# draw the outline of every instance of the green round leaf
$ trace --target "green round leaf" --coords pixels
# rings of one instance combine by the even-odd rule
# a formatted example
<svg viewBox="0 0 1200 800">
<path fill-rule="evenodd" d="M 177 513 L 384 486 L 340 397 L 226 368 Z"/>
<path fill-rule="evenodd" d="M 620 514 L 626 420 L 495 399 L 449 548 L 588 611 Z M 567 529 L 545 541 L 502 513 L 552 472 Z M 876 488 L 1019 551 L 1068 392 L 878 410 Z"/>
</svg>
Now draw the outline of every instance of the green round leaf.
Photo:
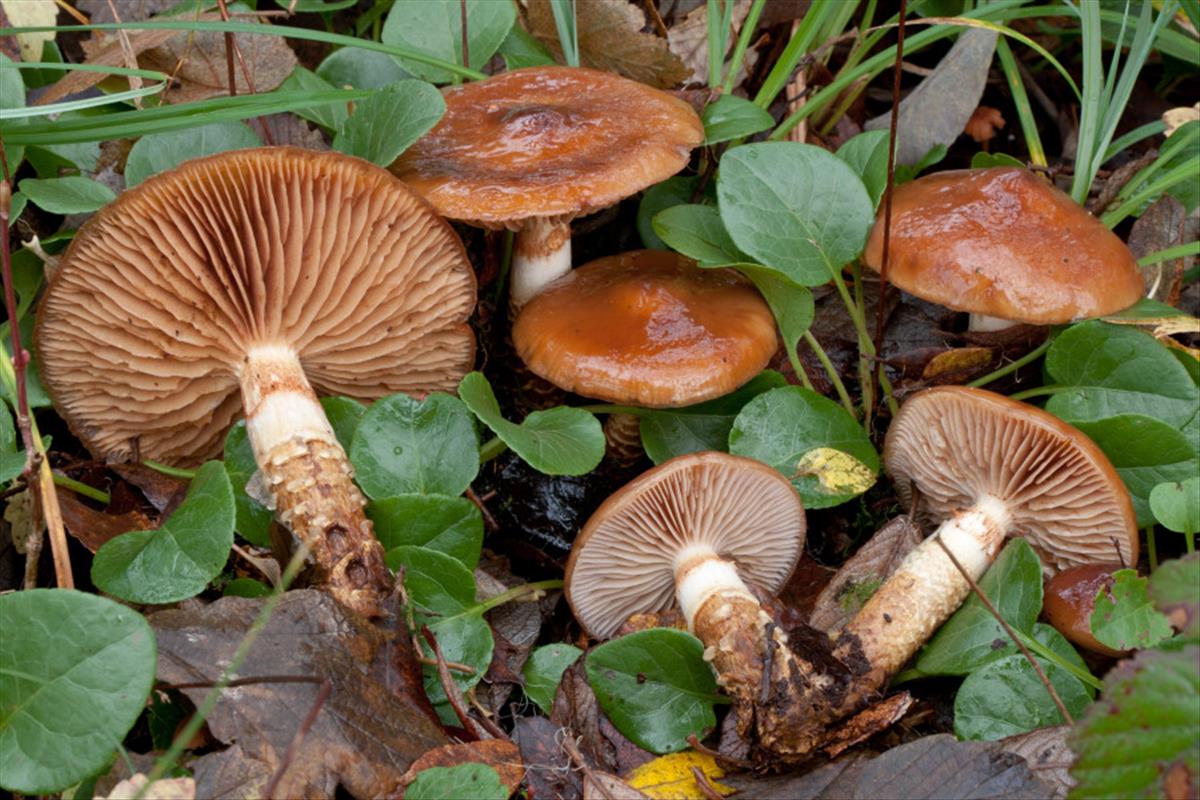
<svg viewBox="0 0 1200 800">
<path fill-rule="evenodd" d="M 447 110 L 441 94 L 432 84 L 417 80 L 404 80 L 375 91 L 370 97 L 358 103 L 333 140 L 332 146 L 334 150 L 362 158 L 380 166 L 387 166 L 423 135 L 435 126 Z"/>
<path fill-rule="evenodd" d="M 184 130 L 146 135 L 137 140 L 130 150 L 124 172 L 127 187 L 131 187 L 160 172 L 173 168 L 185 160 L 227 151 L 261 146 L 262 142 L 250 127 L 243 122 L 232 121 L 206 124 Z"/>
<path fill-rule="evenodd" d="M 242 577 L 232 580 L 223 591 L 223 596 L 230 596 L 250 598 L 266 597 L 272 593 L 271 587 L 255 579 Z"/>
<path fill-rule="evenodd" d="M 189 598 L 201 592 L 223 569 L 233 543 L 235 508 L 230 480 L 222 463 L 210 460 L 200 468 L 190 484 L 184 501 L 157 530 L 125 533 L 105 543 L 96 553 L 91 570 L 92 581 L 106 592 L 122 599 L 145 604 L 165 604 Z"/>
<path fill-rule="evenodd" d="M 376 534 L 386 551 L 402 546 L 417 546 L 437 551 L 455 558 L 471 570 L 478 564 L 484 534 L 482 514 L 477 506 L 465 498 L 434 495 L 405 494 L 372 502 L 367 506 L 367 514 L 373 520 Z"/>
<path fill-rule="evenodd" d="M 72 590 L 38 590 L 19 591 L 0 597 L 0 629 L 3 633 L 3 645 L 0 649 L 0 787 L 27 795 L 49 794 L 60 791 L 103 769 L 143 708 L 155 677 L 156 649 L 153 633 L 145 619 L 133 610 L 105 598 Z"/>
<path fill-rule="evenodd" d="M 706 266 L 724 265 L 745 260 L 725 229 L 719 211 L 711 206 L 695 204 L 681 204 L 663 210 L 652 221 L 653 230 L 662 241 L 678 252 Z"/>
<path fill-rule="evenodd" d="M 1040 728 L 1061 724 L 1065 722 L 1038 675 L 1024 655 L 1017 654 L 994 661 L 968 675 L 954 700 L 955 732 L 962 739 L 994 740 Z M 1073 718 L 1079 716 L 1091 701 L 1087 689 L 1076 677 L 1056 666 L 1039 658 L 1038 663 Z"/>
<path fill-rule="evenodd" d="M 390 56 L 384 53 L 352 47 L 342 47 L 326 57 L 316 69 L 316 74 L 334 88 L 380 89 L 392 84 L 412 77 Z"/>
<path fill-rule="evenodd" d="M 873 205 L 877 206 L 886 187 L 889 133 L 881 130 L 863 132 L 846 141 L 836 152 L 837 157 L 846 162 L 861 178 L 867 190 Z"/>
<path fill-rule="evenodd" d="M 108 186 L 90 178 L 75 175 L 63 177 L 44 179 L 26 178 L 19 182 L 20 192 L 36 205 L 49 212 L 63 215 L 92 212 L 117 198 Z"/>
<path fill-rule="evenodd" d="M 637 632 L 599 645 L 586 655 L 585 668 L 589 682 L 606 716 L 629 740 L 654 753 L 675 752 L 687 748 L 687 736 L 694 734 L 701 739 L 716 723 L 714 705 L 725 700 L 718 694 L 716 680 L 709 665 L 703 658 L 704 645 L 692 635 L 679 630 L 660 628 Z"/>
<path fill-rule="evenodd" d="M 354 435 L 350 455 L 359 485 L 370 498 L 380 499 L 404 493 L 461 495 L 469 485 L 479 470 L 479 444 L 474 422 L 466 408 L 457 398 L 441 393 L 432 393 L 421 402 L 403 394 L 391 395 L 375 402 L 364 414 Z"/>
<path fill-rule="evenodd" d="M 465 376 L 459 385 L 459 395 L 468 408 L 506 444 L 533 468 L 547 475 L 582 475 L 594 469 L 603 458 L 606 444 L 602 428 L 594 415 L 582 410 L 563 406 L 531 413 L 519 424 L 504 419 L 492 388 L 482 373 L 472 372 Z"/>
<path fill-rule="evenodd" d="M 800 285 L 813 286 L 830 282 L 834 273 L 861 253 L 874 218 L 873 204 L 861 179 L 847 163 L 817 146 L 796 143 L 778 142 L 746 145 L 729 150 L 721 160 L 717 191 L 721 216 L 732 239 L 741 250 L 763 265 L 778 270 Z"/>
<path fill-rule="evenodd" d="M 462 22 L 458 0 L 405 0 L 394 5 L 385 22 L 381 35 L 383 43 L 397 46 L 455 64 L 462 64 Z M 466 0 L 468 43 L 471 69 L 480 69 L 492 58 L 516 20 L 516 7 L 511 3 L 492 0 Z M 395 58 L 410 74 L 435 83 L 448 83 L 456 77 L 444 69 L 400 57 Z"/>
<path fill-rule="evenodd" d="M 258 468 L 246 430 L 244 420 L 240 420 L 230 428 L 225 440 L 223 460 L 230 481 L 234 499 L 236 516 L 235 529 L 246 540 L 261 547 L 270 546 L 269 528 L 273 518 L 273 513 L 246 493 L 247 484 Z"/>
<path fill-rule="evenodd" d="M 1185 480 L 1158 484 L 1150 491 L 1149 504 L 1152 512 L 1160 524 L 1176 532 L 1191 534 L 1200 531 L 1200 477 L 1193 477 Z"/>
<path fill-rule="evenodd" d="M 405 800 L 444 800 L 449 797 L 458 800 L 506 800 L 510 793 L 508 788 L 501 781 L 497 772 L 489 765 L 478 763 L 467 763 L 449 767 L 431 767 L 418 772 L 414 780 L 404 791 Z"/>
<path fill-rule="evenodd" d="M 334 432 L 335 436 L 345 451 L 349 451 L 353 440 L 353 435 L 362 417 L 366 410 L 366 406 L 356 400 L 346 397 L 325 397 L 320 399 L 321 406 Z"/>
<path fill-rule="evenodd" d="M 552 643 L 538 648 L 533 651 L 522 669 L 524 694 L 537 705 L 548 716 L 551 712 L 555 695 L 564 671 L 579 658 L 583 651 L 567 643 Z"/>
<path fill-rule="evenodd" d="M 294 110 L 295 114 L 328 130 L 335 132 L 341 129 L 350 113 L 345 102 L 322 105 L 315 105 Z M 277 90 L 285 92 L 321 92 L 332 91 L 335 87 L 315 73 L 298 65 Z"/>
<path fill-rule="evenodd" d="M 671 248 L 653 231 L 652 221 L 661 211 L 674 206 L 688 203 L 699 184 L 699 179 L 691 176 L 675 176 L 652 186 L 643 192 L 638 208 L 636 224 L 642 243 L 646 248 L 666 250 Z"/>
<path fill-rule="evenodd" d="M 1192 553 L 1181 558 L 1162 563 L 1150 577 L 1149 593 L 1159 610 L 1170 616 L 1185 637 L 1200 637 L 1200 553 Z"/>
<path fill-rule="evenodd" d="M 1148 594 L 1148 581 L 1131 569 L 1122 569 L 1113 573 L 1114 582 L 1110 590 L 1102 588 L 1098 591 L 1090 621 L 1092 632 L 1099 642 L 1117 650 L 1144 649 L 1155 645 L 1171 636 L 1173 631 L 1166 617 L 1156 609 Z"/>
<path fill-rule="evenodd" d="M 748 403 L 737 416 L 729 437 L 729 453 L 754 458 L 770 465 L 790 479 L 802 497 L 806 508 L 813 509 L 835 506 L 852 498 L 855 494 L 829 494 L 822 486 L 817 476 L 796 473 L 802 458 L 814 448 L 832 448 L 849 454 L 875 473 L 879 471 L 879 458 L 866 433 L 856 420 L 835 402 L 814 392 L 793 386 L 767 391 Z"/>
<path fill-rule="evenodd" d="M 775 126 L 775 122 L 771 114 L 749 100 L 730 94 L 722 94 L 704 108 L 701 117 L 705 132 L 705 144 L 709 145 L 749 136 Z"/>
</svg>

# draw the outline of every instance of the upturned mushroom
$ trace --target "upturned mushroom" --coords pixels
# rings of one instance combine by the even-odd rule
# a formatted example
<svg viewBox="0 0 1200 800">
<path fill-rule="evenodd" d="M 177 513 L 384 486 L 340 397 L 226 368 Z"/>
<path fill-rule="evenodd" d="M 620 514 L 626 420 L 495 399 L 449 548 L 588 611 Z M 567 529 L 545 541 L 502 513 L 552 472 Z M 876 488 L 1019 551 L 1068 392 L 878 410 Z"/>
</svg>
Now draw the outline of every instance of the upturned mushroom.
<svg viewBox="0 0 1200 800">
<path fill-rule="evenodd" d="M 1118 237 L 1065 194 L 1027 170 L 1011 167 L 939 172 L 896 187 L 893 197 L 887 280 L 908 293 L 954 310 L 970 312 L 970 331 L 998 330 L 1018 323 L 1052 325 L 1114 313 L 1136 303 L 1144 293 L 1144 282 L 1134 257 Z M 882 268 L 883 211 L 882 206 L 862 258 L 876 272 Z"/>
<path fill-rule="evenodd" d="M 617 404 L 659 408 L 682 407 L 718 397 L 739 387 L 763 370 L 778 347 L 772 312 L 752 283 L 733 270 L 700 269 L 692 260 L 668 251 L 642 250 L 604 258 L 585 264 L 546 288 L 521 310 L 513 326 L 513 342 L 519 355 L 532 372 L 564 390 Z M 627 414 L 611 415 L 605 429 L 617 452 L 641 453 L 637 417 Z"/>
<path fill-rule="evenodd" d="M 802 551 L 805 535 L 805 517 L 801 499 L 785 477 L 761 462 L 717 452 L 703 452 L 680 456 L 642 474 L 603 503 L 585 525 L 575 543 L 567 565 L 565 594 L 578 621 L 596 639 L 608 638 L 633 614 L 680 608 L 688 626 L 704 644 L 721 683 L 737 703 L 739 731 L 744 735 L 754 730 L 760 743 L 770 751 L 786 741 L 799 722 L 793 700 L 801 694 L 796 678 L 815 671 L 788 648 L 787 635 L 774 625 L 753 591 L 773 595 L 787 581 Z"/>
<path fill-rule="evenodd" d="M 689 104 L 667 93 L 610 73 L 584 68 L 549 66 L 512 70 L 486 80 L 445 89 L 446 112 L 438 126 L 407 150 L 390 169 L 423 194 L 443 216 L 488 228 L 515 230 L 509 301 L 514 310 L 571 268 L 570 223 L 575 217 L 597 212 L 680 171 L 704 137 L 702 122 Z"/>
<path fill-rule="evenodd" d="M 320 579 L 344 605 L 370 615 L 392 583 L 349 463 L 313 391 L 371 400 L 390 393 L 451 390 L 474 363 L 474 337 L 465 321 L 475 305 L 475 279 L 460 240 L 423 200 L 388 172 L 356 158 L 289 148 L 261 148 L 196 159 L 144 182 L 97 213 L 76 235 L 42 299 L 35 336 L 44 380 L 62 416 L 91 452 L 109 459 L 149 458 L 185 466 L 219 454 L 226 430 L 243 412 L 262 480 L 281 522 L 310 547 Z"/>
<path fill-rule="evenodd" d="M 1124 653 L 1101 643 L 1092 632 L 1091 617 L 1099 591 L 1110 590 L 1114 582 L 1113 572 L 1122 568 L 1120 564 L 1110 563 L 1092 563 L 1069 568 L 1058 573 L 1046 583 L 1043 605 L 1043 613 L 1049 623 L 1073 643 L 1098 654 L 1120 658 Z"/>
<path fill-rule="evenodd" d="M 1022 536 L 1036 551 L 1049 572 L 1116 557 L 1125 563 L 1136 563 L 1138 547 L 1136 519 L 1128 491 L 1102 451 L 1081 432 L 1043 410 L 982 390 L 955 386 L 928 389 L 912 396 L 901 408 L 887 433 L 884 464 L 903 503 L 921 516 L 943 521 L 939 528 L 911 552 L 837 637 L 834 655 L 858 673 L 847 693 L 831 700 L 814 693 L 806 737 L 816 744 L 828 723 L 847 715 L 880 688 L 955 611 L 970 592 L 970 583 L 946 553 L 951 553 L 972 580 L 978 580 L 995 558 L 1007 536 Z"/>
</svg>

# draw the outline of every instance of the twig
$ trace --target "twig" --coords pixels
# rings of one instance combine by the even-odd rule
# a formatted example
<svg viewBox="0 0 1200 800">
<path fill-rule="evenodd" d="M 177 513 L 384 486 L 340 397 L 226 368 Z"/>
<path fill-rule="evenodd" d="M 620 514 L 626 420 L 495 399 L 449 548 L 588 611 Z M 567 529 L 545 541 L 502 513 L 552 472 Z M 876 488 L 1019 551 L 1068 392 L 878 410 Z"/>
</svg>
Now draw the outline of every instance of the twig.
<svg viewBox="0 0 1200 800">
<path fill-rule="evenodd" d="M 652 24 L 660 37 L 664 39 L 669 38 L 667 28 L 658 10 L 655 0 L 643 0 L 643 5 Z"/>
<path fill-rule="evenodd" d="M 461 43 L 463 66 L 470 69 L 469 50 L 467 0 L 460 0 Z"/>
<path fill-rule="evenodd" d="M 484 728 L 472 718 L 463 704 L 462 694 L 450 674 L 447 665 L 436 638 L 428 626 L 422 625 L 420 631 L 432 649 L 435 655 L 438 676 L 444 691 L 453 710 L 460 721 L 466 733 L 476 741 L 481 741 L 487 738 Z"/>
<path fill-rule="evenodd" d="M 480 511 L 486 526 L 491 531 L 497 531 L 500 527 L 498 522 L 486 506 L 485 501 L 496 494 L 493 492 L 482 498 L 477 495 L 472 488 L 468 487 L 466 491 L 466 496 Z"/>
<path fill-rule="evenodd" d="M 136 55 L 133 51 L 128 32 L 122 29 L 117 31 L 118 39 L 127 67 L 133 70 L 137 70 L 138 66 Z M 137 90 L 142 88 L 143 82 L 139 75 L 133 74 L 127 76 L 131 89 Z M 107 4 L 113 16 L 114 20 L 118 24 L 122 22 L 113 0 L 107 0 Z M 142 109 L 142 104 L 140 96 L 134 96 L 133 101 L 137 109 Z"/>
<path fill-rule="evenodd" d="M 724 800 L 724 796 L 712 786 L 704 772 L 699 767 L 693 766 L 691 770 L 694 779 L 701 793 L 710 800 Z"/>
<path fill-rule="evenodd" d="M 466 675 L 474 675 L 476 670 L 469 665 L 458 662 L 446 661 L 443 658 L 443 662 L 449 670 L 460 672 Z M 415 659 L 422 664 L 432 666 L 437 666 L 439 662 L 434 658 L 418 654 Z M 414 643 L 419 642 L 414 636 Z"/>
<path fill-rule="evenodd" d="M 269 800 L 275 796 L 275 792 L 278 786 L 299 749 L 300 745 L 314 724 L 324 704 L 331 693 L 332 683 L 327 679 L 323 678 L 316 698 L 291 740 L 275 772 L 263 790 L 263 796 Z"/>
<path fill-rule="evenodd" d="M 604 800 L 616 800 L 605 785 L 594 777 L 594 770 L 590 768 L 580 752 L 574 738 L 568 735 L 562 737 L 561 746 L 571 761 L 584 776 L 585 792 L 587 782 L 590 781 Z"/>
<path fill-rule="evenodd" d="M 889 126 L 887 173 L 884 197 L 882 252 L 880 268 L 880 286 L 877 300 L 875 333 L 873 342 L 876 353 L 882 353 L 886 302 L 888 290 L 888 277 L 893 200 L 895 157 L 898 124 L 903 53 L 906 26 L 907 0 L 900 0 L 898 19 L 896 54 L 893 71 L 892 108 Z M 882 384 L 883 360 L 876 360 L 874 369 L 875 381 Z"/>
<path fill-rule="evenodd" d="M 233 64 L 231 53 L 235 54 L 245 80 L 249 94 L 256 94 L 256 90 L 252 75 L 241 51 L 235 34 L 231 32 L 225 32 L 225 48 L 228 72 L 228 82 L 230 96 L 236 96 L 235 80 Z M 276 145 L 273 137 L 265 121 L 259 120 L 259 126 L 266 144 L 272 146 Z M 226 0 L 217 0 L 219 11 L 224 22 L 230 21 L 230 14 L 227 7 Z"/>
<path fill-rule="evenodd" d="M 704 755 L 708 755 L 716 761 L 725 763 L 733 767 L 740 769 L 749 769 L 754 766 L 753 762 L 726 755 L 701 743 L 694 733 L 687 736 L 686 741 L 692 749 Z"/>
<path fill-rule="evenodd" d="M 979 586 L 937 534 L 933 537 L 951 562 L 969 584 L 973 593 L 979 598 L 986 608 L 996 619 L 1032 666 L 1068 726 L 1075 722 L 1036 659 L 1023 643 L 1016 633 L 998 611 Z"/>
<path fill-rule="evenodd" d="M 5 307 L 10 330 L 11 344 L 11 364 L 13 387 L 16 400 L 16 422 L 26 454 L 26 463 L 21 476 L 28 486 L 37 482 L 38 488 L 35 499 L 40 500 L 41 512 L 50 535 L 57 584 L 58 588 L 74 588 L 66 536 L 50 469 L 36 425 L 29 408 L 26 387 L 26 371 L 31 355 L 22 347 L 12 273 L 10 246 L 11 181 L 2 136 L 0 136 L 0 168 L 3 172 L 3 179 L 0 183 L 0 270 L 3 279 Z M 41 542 L 34 542 L 28 552 L 41 553 Z M 42 535 L 35 514 L 34 539 Z M 32 574 L 36 577 L 36 568 Z"/>
</svg>

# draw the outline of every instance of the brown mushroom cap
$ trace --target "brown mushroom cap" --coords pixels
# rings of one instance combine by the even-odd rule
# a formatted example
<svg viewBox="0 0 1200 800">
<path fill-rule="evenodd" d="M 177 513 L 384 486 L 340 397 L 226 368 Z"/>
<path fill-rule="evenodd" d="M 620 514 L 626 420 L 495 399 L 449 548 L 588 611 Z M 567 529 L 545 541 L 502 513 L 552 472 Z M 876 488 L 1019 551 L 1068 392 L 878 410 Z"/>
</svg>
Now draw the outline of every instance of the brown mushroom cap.
<svg viewBox="0 0 1200 800">
<path fill-rule="evenodd" d="M 676 457 L 643 474 L 607 499 L 586 523 L 576 541 L 567 565 L 565 593 L 577 619 L 594 638 L 608 638 L 632 613 L 662 611 L 675 606 L 675 557 L 688 546 L 708 546 L 721 558 L 734 562 L 743 582 L 773 595 L 790 576 L 804 546 L 805 518 L 801 500 L 787 479 L 768 466 L 754 460 L 716 452 L 702 452 Z"/>
<path fill-rule="evenodd" d="M 1097 595 L 1101 589 L 1110 589 L 1114 582 L 1113 572 L 1123 568 L 1119 563 L 1086 564 L 1064 570 L 1049 580 L 1045 587 L 1043 611 L 1049 623 L 1073 643 L 1097 653 L 1120 658 L 1124 653 L 1099 642 L 1092 633 L 1091 618 Z"/>
<path fill-rule="evenodd" d="M 296 351 L 316 391 L 368 400 L 399 391 L 414 393 L 452 389 L 474 362 L 474 337 L 466 323 L 475 301 L 475 278 L 460 240 L 420 197 L 386 171 L 354 157 L 290 148 L 265 148 L 224 153 L 191 161 L 140 184 L 97 213 L 77 234 L 48 288 L 38 313 L 37 344 L 43 378 L 60 412 L 91 452 L 126 458 L 136 438 L 142 457 L 189 464 L 220 453 L 224 432 L 240 413 L 239 372 L 249 347 L 278 344 Z"/>
<path fill-rule="evenodd" d="M 569 218 L 603 209 L 680 171 L 688 162 L 691 150 L 704 140 L 703 125 L 689 104 L 669 94 L 613 74 L 590 69 L 553 66 L 512 70 L 488 79 L 444 90 L 447 112 L 438 125 L 391 166 L 392 171 L 424 195 L 446 217 L 494 227 L 533 217 Z"/>
<path fill-rule="evenodd" d="M 1002 167 L 935 173 L 895 188 L 887 280 L 913 295 L 956 310 L 1033 324 L 1056 324 L 1113 313 L 1136 303 L 1144 293 L 1143 279 L 1132 254 L 1121 240 L 1064 193 L 1022 168 Z M 878 271 L 882 260 L 883 211 L 882 207 L 864 252 L 864 263 Z"/>
<path fill-rule="evenodd" d="M 522 309 L 513 327 L 513 340 L 519 355 L 532 371 L 560 387 L 587 397 L 651 407 L 677 407 L 724 395 L 762 371 L 778 347 L 772 312 L 752 284 L 734 270 L 701 269 L 691 260 L 667 251 L 642 250 L 599 259 L 576 269 L 542 291 Z"/>
<path fill-rule="evenodd" d="M 1081 564 L 1119 558 L 1125 563 L 1136 563 L 1138 548 L 1136 519 L 1127 489 L 1102 451 L 1081 432 L 1045 411 L 991 392 L 950 385 L 926 390 L 908 398 L 888 430 L 883 460 L 903 502 L 910 507 L 917 496 L 921 510 L 941 521 L 991 495 L 1006 505 L 1011 521 L 1008 531 L 1024 537 L 1039 554 L 1045 567 L 1055 571 Z"/>
</svg>

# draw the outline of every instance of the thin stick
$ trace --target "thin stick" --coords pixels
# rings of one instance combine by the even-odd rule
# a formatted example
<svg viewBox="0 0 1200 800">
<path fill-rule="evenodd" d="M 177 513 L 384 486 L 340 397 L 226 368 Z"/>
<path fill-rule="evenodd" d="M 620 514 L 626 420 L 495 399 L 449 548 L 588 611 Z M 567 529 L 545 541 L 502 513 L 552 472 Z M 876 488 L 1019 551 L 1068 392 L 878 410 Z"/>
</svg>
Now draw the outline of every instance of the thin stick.
<svg viewBox="0 0 1200 800">
<path fill-rule="evenodd" d="M 702 754 L 707 755 L 719 762 L 724 762 L 733 767 L 740 769 L 748 769 L 754 766 L 752 761 L 737 758 L 723 754 L 701 743 L 695 734 L 689 734 L 686 740 L 690 747 L 694 750 Z"/>
<path fill-rule="evenodd" d="M 228 71 L 228 81 L 230 96 L 236 96 L 233 63 L 230 56 L 232 45 L 232 53 L 235 53 L 250 95 L 256 94 L 256 90 L 252 75 L 243 56 L 235 34 L 231 32 L 225 32 L 225 47 Z M 266 144 L 274 147 L 275 142 L 268 126 L 264 121 L 259 120 L 259 126 Z M 217 0 L 219 10 L 223 21 L 230 22 L 230 15 L 225 0 Z"/>
<path fill-rule="evenodd" d="M 723 800 L 724 796 L 713 787 L 704 773 L 699 767 L 692 766 L 691 771 L 694 779 L 699 789 L 704 796 L 710 800 Z"/>
<path fill-rule="evenodd" d="M 434 652 L 436 658 L 437 672 L 444 691 L 451 706 L 467 734 L 477 741 L 486 740 L 485 732 L 480 724 L 470 716 L 463 703 L 463 698 L 461 692 L 451 677 L 439 645 L 436 638 L 428 626 L 422 625 L 420 631 Z"/>
<path fill-rule="evenodd" d="M 643 0 L 643 4 L 653 26 L 660 37 L 664 39 L 668 39 L 668 30 L 654 0 Z"/>
<path fill-rule="evenodd" d="M 122 53 L 127 67 L 134 70 L 138 68 L 137 60 L 131 44 L 128 32 L 120 29 L 117 34 Z M 128 79 L 130 88 L 136 90 L 142 88 L 143 84 L 142 78 L 138 75 L 130 75 Z M 121 23 L 121 19 L 114 4 L 113 0 L 106 1 L 116 23 Z M 142 109 L 141 97 L 135 96 L 133 101 L 137 109 Z"/>
<path fill-rule="evenodd" d="M 468 69 L 470 68 L 469 53 L 468 19 L 467 4 L 467 0 L 460 0 L 461 41 L 463 66 Z"/>
<path fill-rule="evenodd" d="M 480 511 L 486 526 L 491 531 L 499 530 L 499 523 L 486 506 L 483 498 L 480 498 L 469 486 L 466 491 L 466 496 Z"/>
<path fill-rule="evenodd" d="M 893 72 L 892 107 L 889 131 L 887 175 L 884 198 L 882 253 L 880 269 L 880 287 L 877 302 L 876 324 L 873 345 L 876 353 L 882 353 L 886 301 L 888 290 L 888 273 L 893 201 L 895 154 L 897 136 L 905 27 L 907 11 L 907 0 L 900 0 L 898 20 L 896 55 Z M 881 359 L 875 362 L 875 381 L 881 381 L 884 366 Z"/>
<path fill-rule="evenodd" d="M 278 786 L 299 749 L 300 745 L 314 724 L 323 706 L 331 693 L 332 683 L 327 679 L 321 679 L 321 684 L 317 696 L 301 724 L 297 729 L 284 754 L 275 772 L 263 790 L 263 796 L 269 799 L 274 797 Z"/>
<path fill-rule="evenodd" d="M 1032 666 L 1067 725 L 1074 725 L 1075 722 L 1036 659 L 1008 623 L 1000 614 L 976 582 L 969 574 L 939 536 L 935 534 L 934 538 L 939 546 L 970 586 L 973 593 L 979 598 L 986 608 L 996 619 Z"/>
</svg>

